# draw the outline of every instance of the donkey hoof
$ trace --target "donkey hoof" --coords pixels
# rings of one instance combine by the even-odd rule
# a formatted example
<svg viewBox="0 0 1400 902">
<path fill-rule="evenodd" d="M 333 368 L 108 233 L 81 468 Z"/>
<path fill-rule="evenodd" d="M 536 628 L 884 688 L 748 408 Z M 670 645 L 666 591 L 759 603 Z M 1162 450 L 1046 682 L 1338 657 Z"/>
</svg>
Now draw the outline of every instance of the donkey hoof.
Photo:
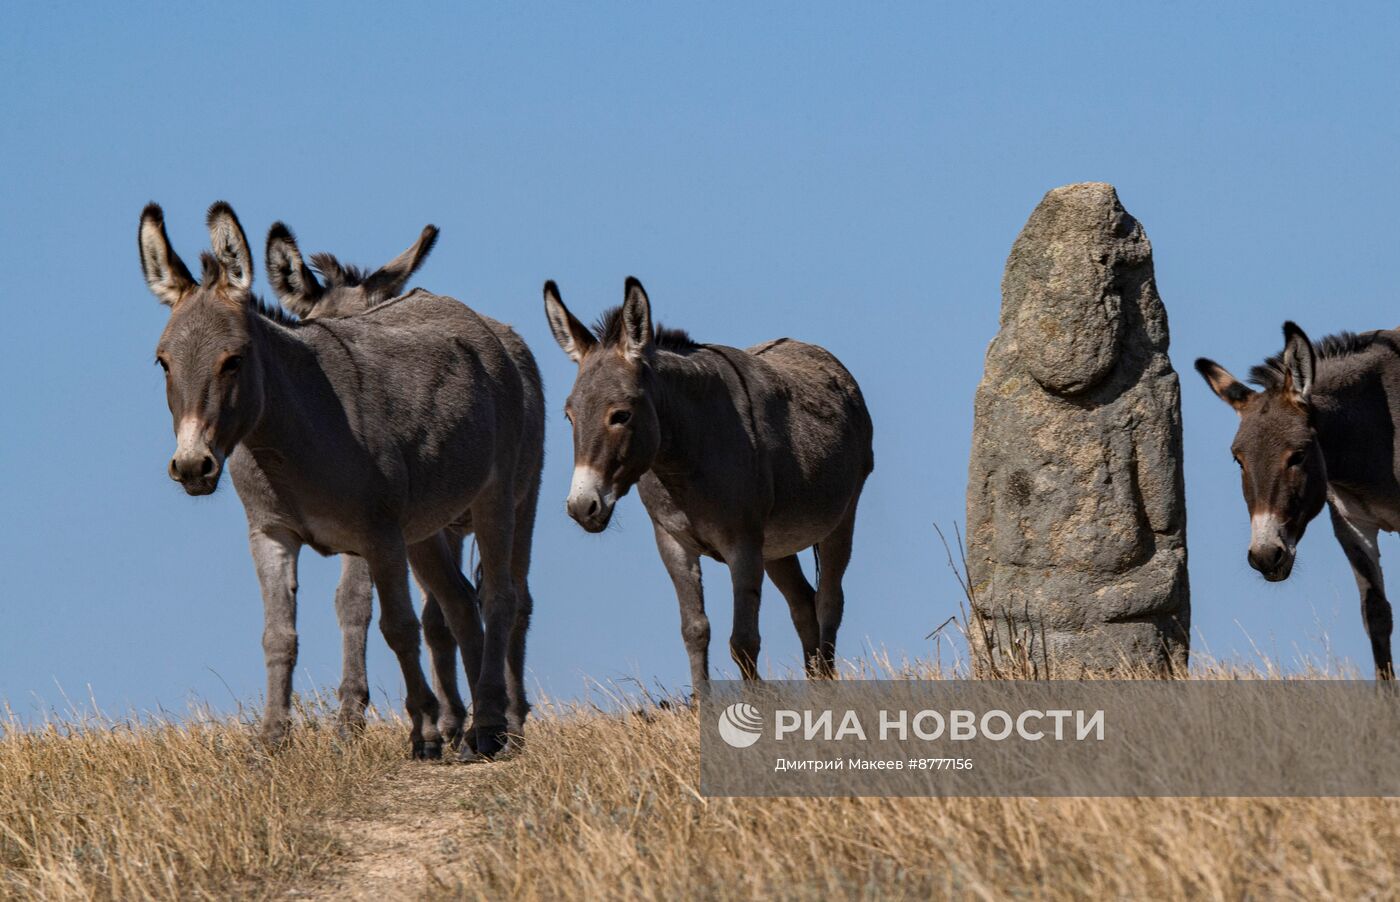
<svg viewBox="0 0 1400 902">
<path fill-rule="evenodd" d="M 267 752 L 280 752 L 290 745 L 290 728 L 286 725 L 263 726 L 259 732 L 259 740 Z"/>
<path fill-rule="evenodd" d="M 477 735 L 477 753 L 483 758 L 489 760 L 495 758 L 505 747 L 505 736 L 503 732 L 498 733 L 492 732 Z"/>
<path fill-rule="evenodd" d="M 497 760 L 503 757 L 511 748 L 511 738 L 506 729 L 502 728 L 481 728 L 476 731 L 475 742 L 475 753 L 481 760 Z"/>
<path fill-rule="evenodd" d="M 335 731 L 337 738 L 345 742 L 351 742 L 360 738 L 365 734 L 367 727 L 364 718 L 358 719 L 341 719 L 337 721 Z"/>
<path fill-rule="evenodd" d="M 412 756 L 414 760 L 440 760 L 442 756 L 442 743 L 438 741 L 414 740 L 412 744 Z"/>
<path fill-rule="evenodd" d="M 443 741 L 446 746 L 454 750 L 460 749 L 466 734 L 459 724 L 458 726 L 439 729 L 443 736 Z"/>
</svg>

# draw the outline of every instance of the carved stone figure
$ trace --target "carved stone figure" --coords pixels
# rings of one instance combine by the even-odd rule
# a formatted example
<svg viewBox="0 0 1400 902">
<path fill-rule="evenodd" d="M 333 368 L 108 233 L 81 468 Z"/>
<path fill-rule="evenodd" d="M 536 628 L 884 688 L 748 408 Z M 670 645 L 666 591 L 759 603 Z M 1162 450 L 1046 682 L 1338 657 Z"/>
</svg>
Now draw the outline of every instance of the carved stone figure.
<svg viewBox="0 0 1400 902">
<path fill-rule="evenodd" d="M 1151 248 L 1140 223 L 1124 210 L 1112 185 L 1086 182 L 1051 190 L 1038 205 L 1013 246 L 1003 277 L 1000 328 L 987 353 L 984 375 L 977 391 L 967 499 L 968 564 L 974 611 L 974 658 L 983 674 L 1009 655 L 1028 655 L 1055 675 L 1145 666 L 1164 671 L 1185 666 L 1188 652 L 1189 611 L 1179 383 L 1168 357 L 1168 321 L 1155 284 Z"/>
</svg>

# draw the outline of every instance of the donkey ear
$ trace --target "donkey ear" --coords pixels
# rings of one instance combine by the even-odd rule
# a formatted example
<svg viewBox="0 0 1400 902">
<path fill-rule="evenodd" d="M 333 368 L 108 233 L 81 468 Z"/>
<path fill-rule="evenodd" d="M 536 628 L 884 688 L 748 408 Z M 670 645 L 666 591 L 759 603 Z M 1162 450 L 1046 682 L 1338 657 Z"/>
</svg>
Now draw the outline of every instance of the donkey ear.
<svg viewBox="0 0 1400 902">
<path fill-rule="evenodd" d="M 268 233 L 265 256 L 265 261 L 269 282 L 281 303 L 298 316 L 304 318 L 310 315 L 316 304 L 322 297 L 324 290 L 309 267 L 304 262 L 292 231 L 280 221 L 273 224 Z"/>
<path fill-rule="evenodd" d="M 1239 381 L 1223 367 L 1208 358 L 1198 358 L 1195 363 L 1195 367 L 1216 395 L 1241 413 L 1248 399 L 1256 393 Z"/>
<path fill-rule="evenodd" d="M 143 209 L 138 234 L 138 244 L 144 277 L 151 291 L 162 303 L 173 307 L 188 292 L 198 285 L 185 265 L 171 247 L 166 231 L 161 206 L 151 202 Z"/>
<path fill-rule="evenodd" d="M 543 291 L 546 316 L 555 339 L 568 356 L 577 363 L 597 344 L 597 340 L 589 331 L 565 306 L 559 294 L 556 283 L 551 280 L 545 283 Z"/>
<path fill-rule="evenodd" d="M 240 290 L 247 290 L 252 286 L 254 272 L 250 249 L 243 229 L 230 205 L 223 201 L 217 201 L 208 209 L 207 220 L 213 253 L 221 265 L 224 279 L 230 287 Z"/>
<path fill-rule="evenodd" d="M 640 357 L 650 352 L 654 338 L 649 298 L 639 280 L 629 275 L 625 284 L 625 296 L 622 313 L 624 352 L 630 357 Z"/>
<path fill-rule="evenodd" d="M 1291 321 L 1286 321 L 1283 326 L 1285 345 L 1283 356 L 1283 365 L 1286 376 L 1285 389 L 1294 401 L 1301 404 L 1307 403 L 1314 382 L 1315 366 L 1315 353 L 1310 340 L 1301 328 Z"/>
<path fill-rule="evenodd" d="M 367 278 L 365 284 L 372 293 L 386 298 L 399 295 L 409 279 L 424 262 L 434 247 L 439 231 L 436 226 L 430 224 L 424 227 L 418 239 L 411 247 Z"/>
</svg>

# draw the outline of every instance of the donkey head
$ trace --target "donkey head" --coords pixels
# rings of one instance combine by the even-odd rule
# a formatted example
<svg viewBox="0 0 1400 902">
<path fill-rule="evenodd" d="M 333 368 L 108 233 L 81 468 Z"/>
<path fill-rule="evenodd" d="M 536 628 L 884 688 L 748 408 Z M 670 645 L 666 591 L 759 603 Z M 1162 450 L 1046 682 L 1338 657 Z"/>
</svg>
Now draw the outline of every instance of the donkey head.
<svg viewBox="0 0 1400 902">
<path fill-rule="evenodd" d="M 564 305 L 553 280 L 544 285 L 546 315 L 557 342 L 580 368 L 564 410 L 573 427 L 575 467 L 566 507 L 570 516 L 589 532 L 600 532 L 608 526 L 615 504 L 651 466 L 662 442 L 651 362 L 655 341 L 648 298 L 639 280 L 627 278 L 623 305 L 606 316 L 594 336 Z"/>
<path fill-rule="evenodd" d="M 1241 423 L 1230 450 L 1240 468 L 1243 492 L 1251 518 L 1251 540 L 1248 553 L 1249 563 L 1269 581 L 1282 581 L 1290 575 L 1296 555 L 1296 547 L 1310 521 L 1323 509 L 1327 492 L 1327 476 L 1323 454 L 1312 424 L 1311 394 L 1315 371 L 1315 350 L 1305 333 L 1293 322 L 1284 323 L 1285 348 L 1281 355 L 1251 372 L 1254 381 L 1264 387 L 1262 391 L 1252 391 L 1217 363 L 1203 357 L 1194 364 L 1216 395 L 1237 410 Z"/>
<path fill-rule="evenodd" d="M 326 253 L 312 255 L 310 268 L 304 263 L 293 233 L 284 223 L 276 222 L 268 232 L 265 260 L 270 284 L 282 304 L 303 319 L 333 318 L 353 315 L 401 294 L 406 283 L 427 258 L 438 236 L 438 229 L 432 225 L 426 226 L 415 243 L 406 251 L 376 271 L 368 272 L 353 266 L 342 265 L 333 255 Z M 324 285 L 315 277 L 318 270 L 324 280 Z"/>
<path fill-rule="evenodd" d="M 261 371 L 250 325 L 257 303 L 250 292 L 253 275 L 252 259 L 243 229 L 229 204 L 218 202 L 209 208 L 207 219 L 213 252 L 202 254 L 202 275 L 197 282 L 169 244 L 161 208 L 152 202 L 143 210 L 139 230 L 139 249 L 145 280 L 156 297 L 173 311 L 156 349 L 156 361 L 165 370 L 167 399 L 178 444 L 169 465 L 169 474 L 192 495 L 207 495 L 216 489 L 226 456 L 257 421 L 262 411 Z"/>
</svg>

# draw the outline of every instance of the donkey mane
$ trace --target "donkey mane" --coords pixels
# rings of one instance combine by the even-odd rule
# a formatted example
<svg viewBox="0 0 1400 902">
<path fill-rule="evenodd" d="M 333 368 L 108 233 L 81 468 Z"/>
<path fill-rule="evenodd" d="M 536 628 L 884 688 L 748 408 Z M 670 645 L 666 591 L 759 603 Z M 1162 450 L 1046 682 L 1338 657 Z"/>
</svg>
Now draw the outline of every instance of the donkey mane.
<svg viewBox="0 0 1400 902">
<path fill-rule="evenodd" d="M 248 303 L 250 309 L 264 318 L 284 326 L 295 326 L 300 324 L 300 320 L 280 305 L 270 304 L 254 293 L 248 292 Z M 201 253 L 201 283 L 207 285 L 217 283 L 223 274 L 223 264 L 211 253 L 206 251 Z"/>
<path fill-rule="evenodd" d="M 279 305 L 270 304 L 259 296 L 249 293 L 249 308 L 264 318 L 283 326 L 296 326 L 301 324 L 301 320 Z"/>
<path fill-rule="evenodd" d="M 622 305 L 611 308 L 604 312 L 592 328 L 600 343 L 606 346 L 614 346 L 622 341 L 623 334 Z M 704 346 L 691 338 L 687 331 L 663 326 L 658 324 L 654 331 L 654 342 L 658 348 L 679 352 L 698 350 Z"/>
<path fill-rule="evenodd" d="M 1370 332 L 1358 334 L 1346 330 L 1335 335 L 1325 337 L 1313 345 L 1316 359 L 1336 359 L 1343 358 L 1365 351 L 1376 343 L 1380 336 L 1379 332 Z M 1283 364 L 1283 351 L 1266 359 L 1262 364 L 1252 367 L 1249 373 L 1249 381 L 1267 390 L 1281 387 L 1285 380 L 1286 371 Z"/>
<path fill-rule="evenodd" d="M 355 287 L 361 285 L 373 274 L 374 270 L 349 264 L 342 264 L 332 253 L 313 253 L 310 258 L 312 267 L 323 279 L 329 287 Z"/>
</svg>

